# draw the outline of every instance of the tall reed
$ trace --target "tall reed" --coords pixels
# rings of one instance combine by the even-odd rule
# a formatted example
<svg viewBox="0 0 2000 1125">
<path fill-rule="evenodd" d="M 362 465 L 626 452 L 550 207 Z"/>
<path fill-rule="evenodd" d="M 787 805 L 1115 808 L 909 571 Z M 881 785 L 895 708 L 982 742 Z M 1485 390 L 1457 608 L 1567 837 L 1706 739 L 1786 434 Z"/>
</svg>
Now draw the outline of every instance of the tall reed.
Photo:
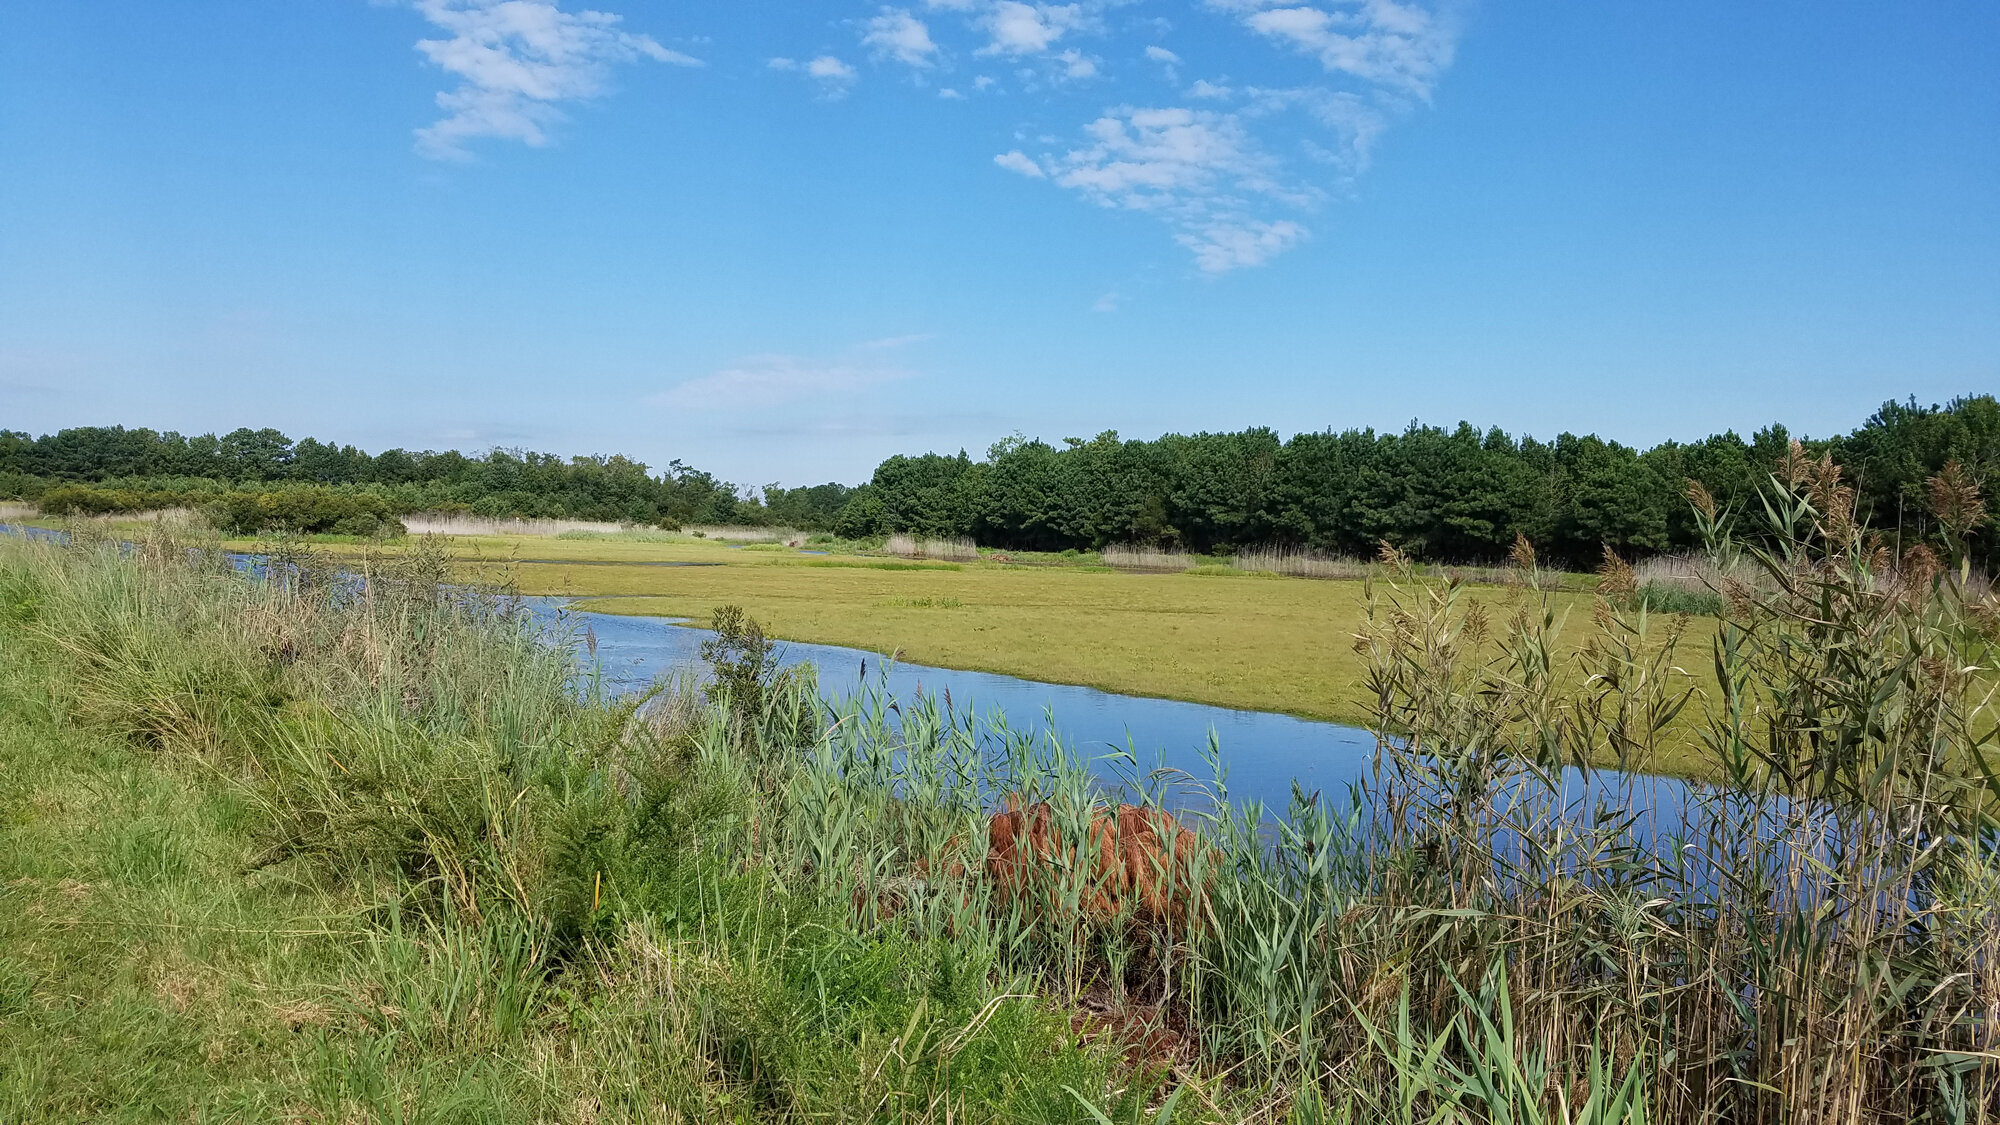
<svg viewBox="0 0 2000 1125">
<path fill-rule="evenodd" d="M 1167 548 L 1138 544 L 1113 544 L 1101 548 L 1101 557 L 1105 565 L 1128 569 L 1167 571 L 1185 571 L 1196 565 L 1196 560 L 1187 552 L 1178 548 Z"/>
<path fill-rule="evenodd" d="M 977 547 L 973 540 L 964 537 L 950 538 L 917 537 L 906 533 L 894 533 L 887 538 L 885 548 L 890 554 L 907 558 L 920 558 L 959 562 L 977 561 L 979 557 Z"/>
<path fill-rule="evenodd" d="M 747 543 L 777 543 L 792 547 L 804 546 L 809 537 L 806 532 L 787 527 L 769 527 L 734 525 L 696 525 L 682 529 L 688 534 L 710 539 Z"/>
<path fill-rule="evenodd" d="M 1352 558 L 1292 547 L 1265 547 L 1240 551 L 1233 557 L 1232 565 L 1242 570 L 1321 579 L 1357 579 L 1367 577 L 1372 571 L 1372 564 Z"/>
<path fill-rule="evenodd" d="M 614 522 L 561 519 L 497 518 L 449 512 L 419 512 L 402 517 L 402 522 L 411 535 L 433 535 L 481 536 L 509 535 L 543 537 L 554 537 L 570 532 L 590 532 L 612 534 L 626 529 L 629 525 Z"/>
</svg>

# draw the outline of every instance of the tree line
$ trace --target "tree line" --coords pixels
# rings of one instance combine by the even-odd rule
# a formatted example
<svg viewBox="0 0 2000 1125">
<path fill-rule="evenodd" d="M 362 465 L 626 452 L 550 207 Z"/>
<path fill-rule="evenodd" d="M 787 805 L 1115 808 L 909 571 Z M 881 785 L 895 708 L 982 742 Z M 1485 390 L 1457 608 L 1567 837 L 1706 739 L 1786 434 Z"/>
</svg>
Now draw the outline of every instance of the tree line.
<svg viewBox="0 0 2000 1125">
<path fill-rule="evenodd" d="M 271 428 L 194 436 L 115 426 L 71 428 L 38 437 L 0 429 L 0 497 L 40 502 L 45 510 L 99 513 L 181 505 L 222 512 L 233 531 L 283 525 L 294 530 L 367 532 L 397 515 L 423 511 L 460 512 L 499 518 L 571 518 L 656 526 L 787 523 L 797 526 L 827 526 L 853 490 L 838 483 L 789 489 L 771 484 L 759 497 L 675 459 L 661 473 L 623 455 L 570 457 L 501 448 L 478 454 L 390 449 L 377 454 L 308 437 L 296 441 Z"/>
<path fill-rule="evenodd" d="M 1629 558 L 1692 548 L 1700 542 L 1686 488 L 1698 482 L 1724 506 L 1748 506 L 1790 450 L 1793 434 L 1775 424 L 1744 438 L 1733 432 L 1641 450 L 1592 435 L 1562 434 L 1548 441 L 1462 424 L 1452 429 L 1413 424 L 1401 433 L 1358 429 L 1304 433 L 1285 439 L 1265 428 L 1126 441 L 1113 431 L 1056 445 L 1015 436 L 994 444 L 983 459 L 933 453 L 888 458 L 837 515 L 836 529 L 849 537 L 900 531 L 930 536 L 963 536 L 997 547 L 1040 550 L 1087 549 L 1128 541 L 1223 553 L 1254 546 L 1285 545 L 1337 554 L 1372 555 L 1384 541 L 1416 557 L 1458 563 L 1505 559 L 1518 533 L 1531 541 L 1546 560 L 1572 566 L 1594 566 L 1606 545 Z M 2000 480 L 2000 403 L 1984 393 L 1933 406 L 1888 402 L 1849 435 L 1802 443 L 1813 457 L 1831 453 L 1857 491 L 1861 517 L 1876 529 L 1919 542 L 1937 535 L 1924 483 L 1954 459 L 1981 482 Z"/>
<path fill-rule="evenodd" d="M 674 460 L 661 473 L 625 456 L 569 457 L 499 448 L 480 454 L 392 449 L 377 454 L 266 429 L 196 436 L 121 427 L 79 427 L 40 437 L 0 429 L 0 497 L 40 501 L 45 510 L 99 512 L 186 505 L 214 512 L 233 530 L 374 531 L 413 511 L 455 511 L 494 517 L 571 518 L 660 526 L 703 524 L 782 525 L 864 539 L 894 533 L 956 537 L 1013 550 L 1090 550 L 1117 543 L 1152 544 L 1215 553 L 1272 545 L 1351 555 L 1371 555 L 1383 541 L 1419 559 L 1455 562 L 1498 561 L 1524 535 L 1553 564 L 1592 566 L 1606 546 L 1629 558 L 1692 548 L 1699 542 L 1686 487 L 1698 482 L 1724 506 L 1745 507 L 1788 454 L 1794 436 L 1782 425 L 1639 449 L 1592 435 L 1539 439 L 1461 424 L 1449 429 L 1412 423 L 1405 431 L 1325 430 L 1283 438 L 1269 428 L 1127 440 L 1113 431 L 1054 444 L 1017 436 L 994 443 L 978 461 L 964 453 L 891 456 L 862 485 L 764 486 L 760 495 Z M 1980 484 L 2000 480 L 2000 402 L 1982 393 L 1935 405 L 1889 401 L 1849 434 L 1803 442 L 1811 455 L 1831 454 L 1856 490 L 1861 518 L 1906 542 L 1932 540 L 1937 533 L 1924 482 L 1955 460 Z M 1991 552 L 1991 516 L 1980 547 Z"/>
</svg>

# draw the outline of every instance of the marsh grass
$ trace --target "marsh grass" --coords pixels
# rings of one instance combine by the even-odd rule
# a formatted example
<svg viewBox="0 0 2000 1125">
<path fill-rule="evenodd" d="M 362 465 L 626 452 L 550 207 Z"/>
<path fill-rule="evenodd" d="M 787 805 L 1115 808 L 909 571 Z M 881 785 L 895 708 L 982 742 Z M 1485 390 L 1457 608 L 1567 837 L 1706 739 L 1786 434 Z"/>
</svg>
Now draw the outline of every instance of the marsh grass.
<svg viewBox="0 0 2000 1125">
<path fill-rule="evenodd" d="M 977 545 L 970 538 L 927 538 L 898 533 L 888 536 L 884 548 L 888 553 L 901 557 L 956 562 L 973 562 L 979 560 Z"/>
<path fill-rule="evenodd" d="M 1725 587 L 1725 619 L 1709 653 L 1684 652 L 1688 621 L 1614 594 L 1570 622 L 1554 598 L 1523 598 L 1501 622 L 1466 587 L 1385 558 L 1357 636 L 1382 737 L 1372 775 L 1349 793 L 1295 793 L 1284 810 L 1232 802 L 1220 764 L 1210 779 L 1146 772 L 1130 753 L 1098 760 L 929 696 L 892 698 L 877 684 L 829 703 L 808 676 L 772 672 L 752 621 L 729 616 L 709 689 L 673 684 L 644 699 L 616 702 L 501 604 L 448 591 L 423 558 L 371 561 L 359 593 L 303 554 L 250 582 L 182 548 L 7 547 L 0 559 L 8 762 L 9 895 L 30 877 L 35 910 L 9 915 L 0 1032 L 8 1119 L 92 1116 L 142 1094 L 172 1111 L 257 1098 L 324 1116 L 968 1120 L 1174 1120 L 1511 1123 L 1992 1121 L 2000 1110 L 2000 874 L 1993 859 L 1994 608 L 1962 558 L 1893 569 L 1856 528 L 1837 472 L 1802 462 L 1770 485 L 1754 541 L 1737 542 L 1733 516 L 1696 501 L 1715 554 L 1749 557 L 1769 582 Z M 165 969 L 143 950 L 76 939 L 62 877 L 131 894 L 105 921 L 222 917 L 188 897 L 233 888 L 247 908 L 317 917 L 309 956 L 246 974 L 319 1031 L 261 1064 L 231 1071 L 233 1033 L 203 1027 L 208 1048 L 149 1055 L 179 1027 L 160 1003 L 222 1022 L 242 959 L 184 945 Z M 1647 791 L 1588 764 L 1644 761 L 1687 713 L 1729 786 Z M 118 990 L 76 1007 L 83 964 L 120 979 L 158 980 L 158 1003 Z M 79 1017 L 113 1024 L 146 1018 L 157 1031 L 61 1040 Z M 198 794 L 216 794 L 231 811 L 190 820 Z"/>
<path fill-rule="evenodd" d="M 1295 548 L 1268 547 L 1239 552 L 1231 561 L 1232 567 L 1251 572 L 1265 572 L 1295 577 L 1326 579 L 1357 579 L 1369 577 L 1374 571 L 1374 564 L 1351 558 Z"/>
<path fill-rule="evenodd" d="M 654 543 L 666 543 L 685 542 L 693 537 L 684 532 L 673 532 L 654 529 L 629 528 L 616 531 L 569 530 L 558 533 L 554 538 L 564 541 Z"/>
<path fill-rule="evenodd" d="M 1184 550 L 1136 544 L 1106 545 L 1099 554 L 1103 565 L 1117 568 L 1173 572 L 1191 570 L 1200 561 Z"/>
<path fill-rule="evenodd" d="M 821 1120 L 1090 1120 L 1068 1088 L 1116 1108 L 1154 1086 L 1071 1042 L 1066 1022 L 1003 980 L 965 971 L 948 942 L 845 922 L 848 907 L 709 842 L 768 840 L 769 775 L 746 767 L 819 737 L 817 695 L 781 679 L 776 702 L 704 699 L 689 685 L 616 705 L 595 695 L 591 672 L 507 605 L 445 585 L 443 556 L 422 549 L 328 565 L 299 544 L 281 545 L 259 580 L 237 573 L 212 545 L 159 538 L 134 545 L 0 543 L 0 1062 L 0 1120 Z M 754 745 L 733 741 L 727 715 L 756 712 Z"/>
<path fill-rule="evenodd" d="M 789 527 L 768 527 L 707 525 L 685 527 L 682 531 L 689 535 L 723 542 L 748 544 L 767 543 L 797 548 L 804 546 L 810 537 L 808 533 Z"/>
<path fill-rule="evenodd" d="M 413 535 L 558 537 L 578 532 L 612 536 L 632 529 L 627 525 L 613 522 L 560 519 L 495 518 L 448 512 L 419 512 L 402 517 L 403 526 Z"/>
</svg>

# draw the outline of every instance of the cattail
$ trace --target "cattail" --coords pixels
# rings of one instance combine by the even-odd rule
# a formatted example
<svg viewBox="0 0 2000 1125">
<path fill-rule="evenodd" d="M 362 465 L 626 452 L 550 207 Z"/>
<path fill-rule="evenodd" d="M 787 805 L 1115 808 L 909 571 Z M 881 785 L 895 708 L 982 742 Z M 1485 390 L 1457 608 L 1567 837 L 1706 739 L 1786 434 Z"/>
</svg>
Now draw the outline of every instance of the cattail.
<svg viewBox="0 0 2000 1125">
<path fill-rule="evenodd" d="M 1729 613 L 1736 617 L 1746 616 L 1754 607 L 1755 601 L 1752 589 L 1745 583 L 1733 577 L 1724 576 L 1721 584 L 1723 596 Z"/>
<path fill-rule="evenodd" d="M 1796 487 L 1808 478 L 1809 472 L 1809 459 L 1798 439 L 1793 439 L 1789 442 L 1785 455 L 1778 467 L 1777 475 L 1786 485 Z"/>
<path fill-rule="evenodd" d="M 1962 538 L 1975 530 L 1984 519 L 1985 507 L 1978 484 L 1972 480 L 1960 462 L 1954 459 L 1947 463 L 1942 472 L 1927 480 L 1933 512 L 1948 531 L 1955 537 Z"/>
<path fill-rule="evenodd" d="M 1535 569 L 1537 562 L 1536 552 L 1531 542 L 1521 533 L 1517 532 L 1510 553 L 1510 558 L 1513 566 L 1524 571 L 1531 571 Z"/>
<path fill-rule="evenodd" d="M 1602 549 L 1602 562 L 1597 572 L 1600 578 L 1598 592 L 1606 597 L 1631 595 L 1637 592 L 1636 572 L 1606 544 Z"/>
<path fill-rule="evenodd" d="M 2000 595 L 1988 594 L 1969 604 L 1968 612 L 1977 629 L 1988 638 L 2000 638 Z"/>
<path fill-rule="evenodd" d="M 1687 483 L 1686 496 L 1696 509 L 1709 521 L 1713 521 L 1717 514 L 1717 506 L 1713 496 L 1701 482 L 1691 479 Z"/>
<path fill-rule="evenodd" d="M 1831 544 L 1847 544 L 1856 529 L 1854 504 L 1855 494 L 1852 488 L 1841 483 L 1841 471 L 1829 451 L 1817 460 L 1808 460 L 1804 467 L 1807 500 L 1822 517 L 1821 532 Z"/>
<path fill-rule="evenodd" d="M 1461 634 L 1467 645 L 1477 646 L 1487 638 L 1490 632 L 1490 623 L 1485 607 L 1475 602 L 1469 607 L 1464 616 Z"/>
<path fill-rule="evenodd" d="M 1926 545 L 1918 544 L 1906 550 L 1900 564 L 1899 582 L 1905 594 L 1920 595 L 1927 591 L 1942 568 L 1937 556 Z"/>
<path fill-rule="evenodd" d="M 1615 624 L 1615 618 L 1608 602 L 1601 598 L 1594 602 L 1592 609 L 1592 615 L 1593 623 L 1599 631 L 1607 633 L 1611 631 Z M 1590 643 L 1590 647 L 1593 651 L 1597 640 L 1593 639 Z"/>
</svg>

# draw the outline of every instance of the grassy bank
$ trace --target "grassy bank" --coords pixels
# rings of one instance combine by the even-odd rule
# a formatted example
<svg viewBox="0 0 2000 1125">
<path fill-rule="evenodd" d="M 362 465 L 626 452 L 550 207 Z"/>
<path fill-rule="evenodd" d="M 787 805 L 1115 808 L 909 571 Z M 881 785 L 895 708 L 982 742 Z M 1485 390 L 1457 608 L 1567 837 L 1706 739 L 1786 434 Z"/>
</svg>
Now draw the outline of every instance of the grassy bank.
<svg viewBox="0 0 2000 1125">
<path fill-rule="evenodd" d="M 1009 977 L 964 971 L 952 949 L 912 934 L 859 934 L 827 900 L 694 842 L 696 834 L 741 822 L 747 796 L 683 761 L 698 734 L 670 741 L 620 708 L 571 695 L 572 665 L 503 613 L 439 598 L 439 569 L 416 558 L 378 572 L 375 597 L 345 606 L 324 586 L 287 591 L 237 578 L 224 566 L 0 541 L 0 1121 L 510 1121 L 855 1119 L 1092 1120 L 1068 1086 L 1110 1105 L 1120 1089 L 1102 1052 L 1078 1049 L 1065 1018 L 1020 994 Z"/>
<path fill-rule="evenodd" d="M 1277 822 L 1258 809 L 1114 807 L 1063 749 L 969 726 L 933 700 L 861 696 L 829 709 L 806 674 L 776 675 L 762 633 L 739 612 L 723 615 L 708 688 L 672 685 L 638 708 L 571 692 L 576 668 L 503 608 L 441 588 L 451 561 L 425 553 L 354 560 L 372 579 L 363 598 L 307 561 L 296 582 L 255 582 L 165 542 L 115 547 L 0 546 L 0 1119 L 1182 1121 L 1514 1123 L 1991 1121 L 2000 1115 L 2000 889 L 1990 777 L 1993 610 L 1936 567 L 1884 573 L 1851 531 L 1788 493 L 1768 590 L 1742 589 L 1711 651 L 1724 707 L 1698 721 L 1700 740 L 1733 787 L 1697 795 L 1684 840 L 1650 840 L 1631 797 L 1579 809 L 1559 782 L 1561 764 L 1651 753 L 1687 701 L 1638 616 L 1601 602 L 1580 617 L 1574 659 L 1556 647 L 1553 607 L 1500 619 L 1479 599 L 1396 570 L 1374 588 L 1358 646 L 1379 725 L 1402 730 L 1360 803 L 1296 800 Z"/>
<path fill-rule="evenodd" d="M 610 538 L 583 540 L 455 539 L 448 548 L 468 576 L 508 583 L 525 593 L 594 598 L 585 608 L 604 613 L 680 617 L 702 624 L 719 604 L 741 605 L 778 638 L 893 653 L 917 663 L 1363 725 L 1371 720 L 1375 703 L 1365 684 L 1368 664 L 1352 643 L 1367 628 L 1368 590 L 1363 581 L 1284 578 L 1212 567 L 1192 573 L 1127 572 L 1050 558 L 1042 565 L 924 562 L 850 554 L 820 556 L 691 540 L 660 542 Z M 1563 658 L 1584 644 L 1592 594 L 1574 589 L 1544 591 L 1495 584 L 1468 586 L 1463 596 L 1498 621 L 1528 607 L 1571 617 L 1553 640 Z M 1667 743 L 1653 767 L 1667 773 L 1699 770 L 1692 744 Z M 1712 618 L 1690 621 L 1684 642 L 1700 653 L 1714 632 Z"/>
</svg>

